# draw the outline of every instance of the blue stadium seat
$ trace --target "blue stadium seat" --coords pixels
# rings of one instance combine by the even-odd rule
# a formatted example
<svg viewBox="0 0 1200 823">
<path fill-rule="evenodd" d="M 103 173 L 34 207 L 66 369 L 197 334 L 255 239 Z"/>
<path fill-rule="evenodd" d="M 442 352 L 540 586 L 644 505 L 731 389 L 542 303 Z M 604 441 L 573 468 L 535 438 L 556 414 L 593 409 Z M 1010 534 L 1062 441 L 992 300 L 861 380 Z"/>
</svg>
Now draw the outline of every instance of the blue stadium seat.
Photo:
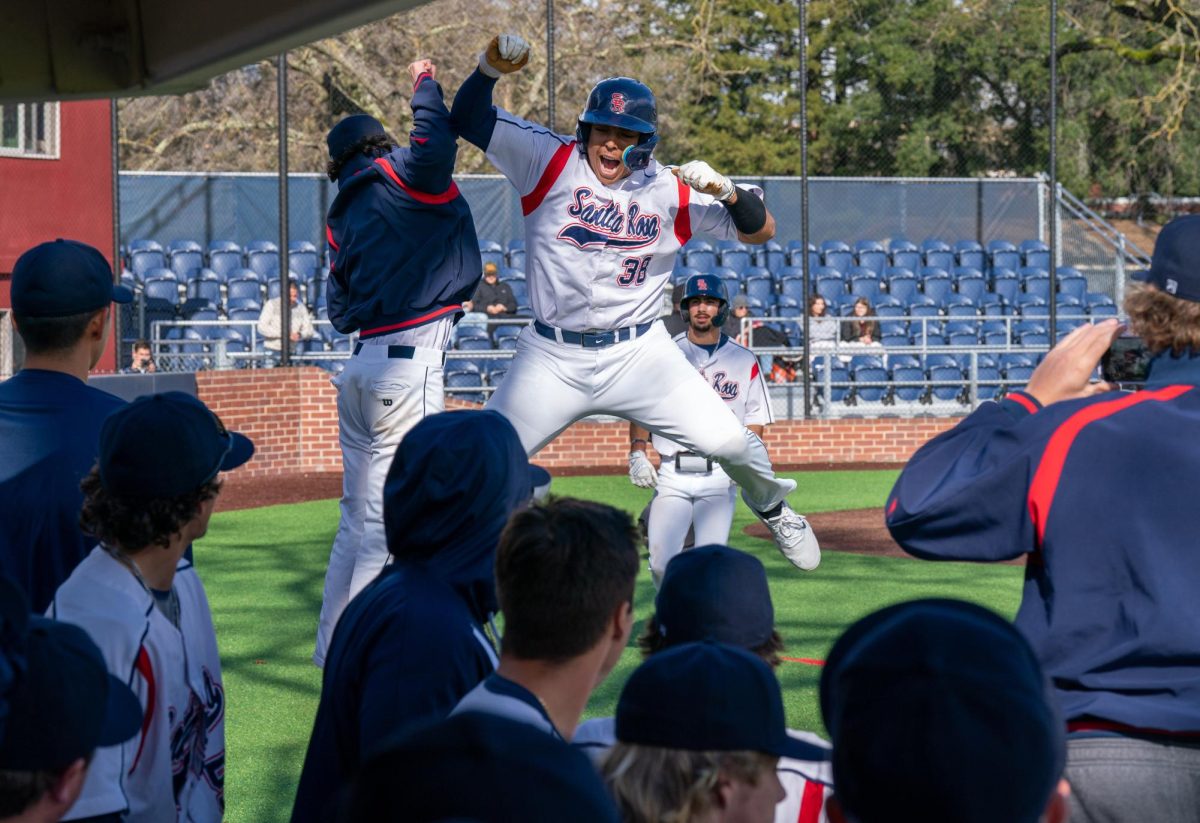
<svg viewBox="0 0 1200 823">
<path fill-rule="evenodd" d="M 838 240 L 828 240 L 820 243 L 821 260 L 823 265 L 837 270 L 845 274 L 853 264 L 853 254 L 850 248 L 845 242 Z"/>
<path fill-rule="evenodd" d="M 1026 347 L 1049 347 L 1049 335 L 1045 333 L 1028 332 L 1020 336 L 1019 341 L 1019 345 Z"/>
<path fill-rule="evenodd" d="M 702 273 L 711 272 L 717 265 L 716 251 L 708 241 L 693 238 L 683 247 L 682 252 L 685 265 Z"/>
<path fill-rule="evenodd" d="M 986 366 L 980 365 L 976 372 L 976 398 L 981 401 L 996 399 L 1000 395 L 1002 382 L 999 369 L 993 366 Z"/>
<path fill-rule="evenodd" d="M 902 239 L 894 239 L 889 245 L 889 251 L 892 267 L 906 269 L 915 272 L 922 266 L 922 256 L 917 246 L 909 241 Z"/>
<path fill-rule="evenodd" d="M 264 291 L 262 283 L 256 278 L 239 277 L 229 280 L 227 284 L 226 302 L 228 307 L 232 308 L 236 305 L 243 308 L 246 300 L 250 300 L 260 305 L 264 302 Z"/>
<path fill-rule="evenodd" d="M 959 365 L 934 365 L 929 368 L 929 377 L 931 385 L 931 390 L 930 394 L 932 402 L 946 403 L 960 400 L 964 387 L 963 373 Z"/>
<path fill-rule="evenodd" d="M 261 278 L 266 280 L 278 279 L 280 271 L 279 256 L 278 251 L 272 248 L 251 249 L 252 243 L 247 247 L 247 268 L 256 273 Z M 255 241 L 264 243 L 267 241 Z"/>
<path fill-rule="evenodd" d="M 278 255 L 278 246 L 273 240 L 253 240 L 246 244 L 244 251 L 247 255 L 272 252 Z"/>
<path fill-rule="evenodd" d="M 1022 266 L 1021 255 L 1015 246 L 1011 242 L 1000 240 L 993 240 L 988 243 L 986 247 L 990 271 L 994 274 L 1001 269 L 1016 270 Z"/>
<path fill-rule="evenodd" d="M 1088 280 L 1077 269 L 1070 267 L 1062 267 L 1057 270 L 1058 291 L 1060 296 L 1072 297 L 1081 301 L 1085 301 L 1087 296 Z"/>
<path fill-rule="evenodd" d="M 219 307 L 222 303 L 221 284 L 215 280 L 192 280 L 186 286 L 186 298 L 191 299 L 203 299 Z"/>
<path fill-rule="evenodd" d="M 1020 279 L 1010 270 L 1003 269 L 994 274 L 992 280 L 992 290 L 1006 305 L 1012 305 L 1016 303 L 1021 283 Z"/>
<path fill-rule="evenodd" d="M 1048 246 L 1040 240 L 1026 240 L 1021 242 L 1018 248 L 1021 255 L 1022 265 L 1026 267 L 1035 267 L 1049 270 L 1050 265 L 1050 251 Z"/>
<path fill-rule="evenodd" d="M 510 339 L 515 340 L 523 330 L 523 326 L 513 324 L 497 325 L 493 332 L 493 339 L 497 348 L 505 348 L 504 341 Z"/>
<path fill-rule="evenodd" d="M 987 292 L 987 282 L 978 269 L 961 269 L 957 271 L 954 280 L 955 289 L 960 296 L 968 298 L 977 304 L 983 301 Z"/>
<path fill-rule="evenodd" d="M 150 277 L 143 283 L 143 295 L 146 300 L 163 300 L 177 307 L 181 302 L 179 282 L 173 277 L 169 278 L 163 277 Z"/>
<path fill-rule="evenodd" d="M 130 241 L 129 246 L 129 253 L 145 251 L 153 251 L 164 252 L 163 248 L 160 243 L 152 239 L 138 238 Z"/>
<path fill-rule="evenodd" d="M 1088 307 L 1088 315 L 1094 319 L 1099 319 L 1111 317 L 1117 317 L 1119 314 L 1117 307 L 1112 304 L 1096 304 Z"/>
<path fill-rule="evenodd" d="M 469 361 L 456 360 L 447 362 L 444 374 L 444 386 L 448 389 L 478 389 L 483 387 L 483 383 L 481 371 L 478 366 Z M 455 391 L 447 393 L 447 398 L 482 404 L 485 400 L 485 396 L 481 391 L 472 392 Z"/>
<path fill-rule="evenodd" d="M 459 347 L 460 342 L 468 339 L 483 340 L 490 340 L 489 334 L 485 326 L 472 324 L 460 324 L 455 327 L 454 335 L 455 347 Z"/>
<path fill-rule="evenodd" d="M 774 302 L 775 293 L 773 280 L 769 274 L 747 274 L 744 283 L 746 296 L 752 300 L 758 299 L 764 303 Z"/>
<path fill-rule="evenodd" d="M 850 369 L 852 378 L 855 382 L 854 391 L 854 399 L 866 402 L 881 402 L 888 390 L 888 372 L 883 368 L 881 363 L 874 365 L 857 364 L 852 363 Z M 880 385 L 860 385 L 860 384 L 876 383 Z"/>
<path fill-rule="evenodd" d="M 506 254 L 506 261 L 509 268 L 524 271 L 526 267 L 526 251 L 523 247 L 510 249 Z"/>
<path fill-rule="evenodd" d="M 507 373 L 511 361 L 505 360 L 495 360 L 489 367 L 486 374 L 488 385 L 494 388 L 499 386 L 502 382 Z"/>
<path fill-rule="evenodd" d="M 229 248 L 224 247 L 210 250 L 209 257 L 209 268 L 217 274 L 221 279 L 226 280 L 235 272 L 243 268 L 244 264 L 243 257 L 240 249 L 230 241 L 221 241 L 233 247 Z"/>
<path fill-rule="evenodd" d="M 717 245 L 719 266 L 731 270 L 740 275 L 752 265 L 751 255 L 745 244 L 735 240 L 720 240 Z"/>
<path fill-rule="evenodd" d="M 879 319 L 881 336 L 898 335 L 908 336 L 908 323 L 904 320 L 891 320 L 886 318 L 895 318 L 907 316 L 907 306 L 903 305 L 891 298 L 884 298 L 875 307 L 875 313 Z"/>
<path fill-rule="evenodd" d="M 787 256 L 782 246 L 776 241 L 772 239 L 763 244 L 756 253 L 756 265 L 765 268 L 774 275 L 787 264 Z"/>
<path fill-rule="evenodd" d="M 912 339 L 906 334 L 881 334 L 881 343 L 885 349 L 902 348 L 907 347 L 912 345 Z"/>
<path fill-rule="evenodd" d="M 927 267 L 921 270 L 921 281 L 922 291 L 924 295 L 940 304 L 953 292 L 953 282 L 948 273 L 945 269 L 934 267 Z"/>
<path fill-rule="evenodd" d="M 886 280 L 889 294 L 895 299 L 903 303 L 911 302 L 918 294 L 918 281 L 909 269 L 893 267 L 885 270 Z"/>
<path fill-rule="evenodd" d="M 723 281 L 728 294 L 734 295 L 741 291 L 741 279 L 739 273 L 732 269 L 722 266 L 718 266 L 712 270 L 711 274 Z"/>
<path fill-rule="evenodd" d="M 982 247 L 978 242 L 971 240 L 960 240 L 955 243 L 953 248 L 957 266 L 961 268 L 972 268 L 981 271 L 986 267 L 986 256 Z"/>
<path fill-rule="evenodd" d="M 671 279 L 672 285 L 683 285 L 689 277 L 702 273 L 697 270 L 684 266 L 677 269 L 672 275 Z"/>
<path fill-rule="evenodd" d="M 813 379 L 817 398 L 832 403 L 840 403 L 845 401 L 849 392 L 849 371 L 835 358 L 823 356 L 816 358 L 813 370 Z M 825 382 L 826 369 L 828 369 L 828 378 L 831 382 L 829 397 L 825 398 Z M 829 368 L 829 359 L 834 361 L 833 367 Z"/>
<path fill-rule="evenodd" d="M 860 276 L 854 277 L 850 280 L 850 294 L 854 297 L 866 297 L 873 305 L 878 302 L 883 295 L 880 280 L 874 276 Z"/>
<path fill-rule="evenodd" d="M 787 245 L 787 266 L 802 267 L 804 262 L 802 256 L 804 248 L 800 240 L 792 240 Z M 819 253 L 814 245 L 810 243 L 808 245 L 808 264 L 811 271 L 821 265 Z"/>
<path fill-rule="evenodd" d="M 136 278 L 143 281 L 153 270 L 166 268 L 166 260 L 163 251 L 154 244 L 155 247 L 131 248 L 129 261 L 130 269 Z"/>
<path fill-rule="evenodd" d="M 170 268 L 180 280 L 188 280 L 195 276 L 204 266 L 204 257 L 200 245 L 194 241 L 177 241 L 171 244 L 170 261 Z"/>
<path fill-rule="evenodd" d="M 1017 314 L 1023 317 L 1048 317 L 1049 313 L 1047 301 L 1038 295 L 1034 294 L 1018 293 L 1016 306 Z"/>
<path fill-rule="evenodd" d="M 856 243 L 855 256 L 856 262 L 859 267 L 870 269 L 877 275 L 881 275 L 889 263 L 888 255 L 881 244 L 876 241 L 860 241 Z"/>
<path fill-rule="evenodd" d="M 493 240 L 479 239 L 479 247 L 483 264 L 493 263 L 499 268 L 505 266 L 505 258 L 503 246 L 498 242 Z"/>
<path fill-rule="evenodd" d="M 320 257 L 315 247 L 310 241 L 296 241 L 289 244 L 288 266 L 290 271 L 294 273 L 304 282 L 311 282 L 316 275 L 320 267 Z"/>
<path fill-rule="evenodd" d="M 926 375 L 924 369 L 916 365 L 892 366 L 891 379 L 893 383 L 892 396 L 894 400 L 910 403 L 919 402 L 926 391 L 925 383 Z"/>
<path fill-rule="evenodd" d="M 956 262 L 953 250 L 946 242 L 938 238 L 928 238 L 921 243 L 923 263 L 926 268 L 936 268 L 948 271 L 952 269 Z"/>
<path fill-rule="evenodd" d="M 529 294 L 527 282 L 523 279 L 508 280 L 508 284 L 513 293 L 514 298 L 518 304 L 529 304 Z"/>
<path fill-rule="evenodd" d="M 826 275 L 815 279 L 815 292 L 820 295 L 829 303 L 839 306 L 846 293 L 846 287 L 844 281 L 839 277 Z M 806 298 L 802 289 L 802 281 L 788 281 L 784 281 L 782 293 L 795 298 L 803 304 L 806 304 Z M 796 283 L 799 288 L 789 290 L 788 286 L 792 282 Z"/>
</svg>

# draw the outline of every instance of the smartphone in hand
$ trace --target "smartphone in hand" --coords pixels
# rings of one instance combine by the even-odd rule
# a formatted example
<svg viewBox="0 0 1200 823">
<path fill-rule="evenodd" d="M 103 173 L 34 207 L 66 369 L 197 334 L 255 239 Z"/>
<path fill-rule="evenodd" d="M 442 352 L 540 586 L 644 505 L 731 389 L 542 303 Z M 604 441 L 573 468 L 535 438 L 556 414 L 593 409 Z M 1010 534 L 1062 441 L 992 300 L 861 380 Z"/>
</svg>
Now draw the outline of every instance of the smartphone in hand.
<svg viewBox="0 0 1200 823">
<path fill-rule="evenodd" d="M 1111 347 L 1103 356 L 1100 363 L 1101 376 L 1106 382 L 1141 387 L 1146 381 L 1152 356 L 1146 347 L 1143 339 L 1135 335 L 1122 335 L 1114 340 Z"/>
</svg>

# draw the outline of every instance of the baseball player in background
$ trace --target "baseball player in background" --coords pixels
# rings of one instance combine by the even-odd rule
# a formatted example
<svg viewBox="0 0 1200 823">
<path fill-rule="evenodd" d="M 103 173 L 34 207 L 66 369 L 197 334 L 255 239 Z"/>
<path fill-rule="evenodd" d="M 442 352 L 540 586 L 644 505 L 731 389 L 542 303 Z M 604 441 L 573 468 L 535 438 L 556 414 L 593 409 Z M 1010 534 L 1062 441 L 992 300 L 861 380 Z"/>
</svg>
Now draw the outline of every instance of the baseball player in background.
<svg viewBox="0 0 1200 823">
<path fill-rule="evenodd" d="M 344 474 L 340 521 L 331 551 L 313 661 L 323 667 L 333 630 L 348 601 L 378 574 L 388 560 L 382 513 L 383 483 L 399 441 L 420 419 L 444 409 L 443 365 L 452 330 L 481 276 L 481 261 L 472 216 L 452 177 L 457 145 L 432 60 L 419 60 L 408 66 L 414 85 L 412 101 L 414 120 L 409 146 L 398 147 L 376 119 L 365 114 L 344 118 L 328 135 L 330 179 L 337 182 L 339 192 L 329 210 L 327 231 L 331 260 L 328 294 L 329 319 L 342 334 L 358 333 L 359 339 L 345 369 L 332 380 L 338 392 L 339 435 Z"/>
<path fill-rule="evenodd" d="M 462 137 L 479 147 L 520 192 L 526 230 L 527 278 L 535 323 L 523 330 L 509 374 L 487 405 L 512 421 L 529 455 L 537 452 L 574 421 L 592 414 L 614 414 L 680 443 L 686 449 L 714 460 L 742 487 L 745 502 L 766 523 L 782 553 L 795 565 L 809 570 L 819 563 L 819 548 L 807 521 L 785 503 L 796 482 L 776 477 L 761 439 L 745 429 L 670 339 L 658 317 L 676 253 L 695 232 L 760 244 L 774 235 L 775 225 L 758 192 L 737 186 L 702 161 L 688 162 L 671 173 L 651 157 L 657 141 L 655 95 L 637 80 L 620 77 L 603 80 L 591 90 L 572 139 L 492 106 L 492 90 L 499 75 L 519 70 L 529 60 L 529 44 L 513 34 L 494 37 L 455 97 L 451 118 Z"/>
<path fill-rule="evenodd" d="M 671 558 L 683 550 L 689 527 L 695 528 L 694 545 L 721 544 L 727 541 L 733 517 L 736 487 L 719 464 L 660 435 L 653 435 L 653 442 L 662 459 L 658 472 L 647 454 L 649 432 L 631 422 L 630 431 L 629 476 L 635 486 L 657 489 L 649 511 L 648 542 L 651 573 L 657 587 Z M 721 332 L 729 307 L 723 282 L 710 274 L 698 274 L 687 279 L 680 310 L 689 327 L 673 339 L 684 355 L 740 422 L 761 439 L 765 425 L 774 421 L 756 355 Z"/>
</svg>

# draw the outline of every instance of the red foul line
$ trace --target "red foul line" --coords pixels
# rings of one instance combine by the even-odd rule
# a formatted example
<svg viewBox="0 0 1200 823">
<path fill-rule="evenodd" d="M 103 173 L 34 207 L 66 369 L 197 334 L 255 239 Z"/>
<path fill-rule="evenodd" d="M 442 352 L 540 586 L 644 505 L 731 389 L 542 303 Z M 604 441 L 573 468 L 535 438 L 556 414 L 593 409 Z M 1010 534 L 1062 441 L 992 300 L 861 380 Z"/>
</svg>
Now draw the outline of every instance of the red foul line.
<svg viewBox="0 0 1200 823">
<path fill-rule="evenodd" d="M 789 662 L 793 662 L 816 666 L 822 666 L 826 663 L 824 660 L 804 658 L 780 657 L 781 660 Z"/>
</svg>

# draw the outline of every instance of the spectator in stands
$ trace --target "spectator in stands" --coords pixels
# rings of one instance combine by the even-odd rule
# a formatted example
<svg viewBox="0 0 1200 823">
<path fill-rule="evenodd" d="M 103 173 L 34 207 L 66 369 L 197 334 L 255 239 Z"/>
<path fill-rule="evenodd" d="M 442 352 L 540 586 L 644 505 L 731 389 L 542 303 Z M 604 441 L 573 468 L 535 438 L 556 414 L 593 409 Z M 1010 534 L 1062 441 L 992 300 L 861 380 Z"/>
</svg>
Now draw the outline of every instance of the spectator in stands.
<svg viewBox="0 0 1200 823">
<path fill-rule="evenodd" d="M 149 341 L 140 338 L 131 345 L 131 365 L 122 371 L 127 374 L 145 374 L 154 373 L 156 369 Z"/>
<path fill-rule="evenodd" d="M 919 820 L 932 823 L 1059 823 L 1067 819 L 1068 786 L 1062 779 L 1065 758 L 1065 727 L 1047 681 L 1029 644 L 1010 623 L 982 607 L 961 601 L 930 599 L 894 605 L 867 616 L 849 628 L 830 651 L 820 679 L 820 708 L 833 742 L 834 797 L 827 804 L 832 823 L 881 823 L 898 820 Z M 1172 815 L 1108 818 L 1103 820 L 1160 820 L 1184 818 Z M 1153 799 L 1140 792 L 1139 803 L 1154 803 Z"/>
<path fill-rule="evenodd" d="M 534 486 L 523 446 L 508 419 L 492 411 L 458 411 L 427 416 L 410 430 L 397 449 L 382 492 L 387 545 L 393 560 L 347 607 L 337 625 L 325 664 L 322 691 L 293 810 L 293 823 L 331 820 L 330 804 L 369 754 L 386 740 L 428 722 L 445 718 L 460 700 L 494 670 L 498 660 L 489 635 L 491 620 L 498 608 L 494 580 L 494 557 L 500 535 L 511 514 L 529 502 Z"/>
<path fill-rule="evenodd" d="M 298 344 L 302 341 L 311 340 L 316 334 L 311 315 L 308 309 L 299 299 L 299 289 L 295 279 L 289 279 L 289 338 L 291 342 L 289 350 L 294 354 L 298 349 Z M 257 327 L 258 333 L 263 339 L 263 346 L 274 355 L 270 361 L 277 365 L 281 347 L 281 324 L 282 300 L 277 297 L 267 301 L 262 310 Z"/>
<path fill-rule="evenodd" d="M 651 656 L 629 677 L 619 698 L 616 720 L 616 743 L 603 762 L 602 773 L 626 823 L 658 823 L 665 820 L 767 823 L 775 819 L 775 808 L 785 795 L 776 770 L 779 757 L 806 757 L 812 747 L 787 735 L 780 686 L 769 666 L 756 656 L 744 650 L 708 641 L 679 645 Z"/>
<path fill-rule="evenodd" d="M 598 775 L 586 758 L 559 740 L 522 722 L 491 714 L 464 712 L 399 740 L 370 759 L 355 778 L 342 819 L 345 823 L 431 823 L 435 821 L 473 821 L 477 823 L 510 823 L 514 821 L 570 821 L 574 823 L 616 823 L 620 818 Z"/>
<path fill-rule="evenodd" d="M 608 505 L 560 497 L 515 514 L 503 532 L 496 553 L 496 590 L 505 625 L 498 668 L 460 701 L 454 713 L 476 711 L 501 715 L 531 725 L 561 740 L 570 740 L 591 694 L 618 662 L 632 631 L 634 586 L 638 568 L 638 533 L 629 515 Z"/>
<path fill-rule="evenodd" d="M 869 298 L 861 296 L 854 301 L 852 318 L 842 321 L 841 340 L 847 343 L 857 343 L 867 345 L 880 345 L 880 328 L 877 320 L 867 319 L 874 316 Z"/>
<path fill-rule="evenodd" d="M 734 296 L 731 302 L 731 314 L 722 327 L 722 331 L 742 345 L 751 348 L 782 348 L 790 345 L 787 335 L 778 329 L 759 320 L 753 320 L 753 313 L 747 297 L 739 294 Z M 796 360 L 782 355 L 761 354 L 759 358 L 760 368 L 770 381 L 778 383 L 789 382 L 795 379 Z M 751 319 L 749 333 L 743 331 L 743 319 Z"/>
<path fill-rule="evenodd" d="M 204 589 L 184 555 L 191 543 L 205 534 L 222 483 L 219 475 L 248 461 L 255 450 L 248 438 L 227 429 L 200 400 L 179 391 L 143 396 L 109 416 L 102 429 L 98 462 L 82 484 L 85 496 L 79 522 L 99 543 L 57 591 L 50 609 L 52 617 L 81 626 L 102 649 L 109 671 L 131 685 L 142 702 L 146 718 L 141 735 L 122 746 L 100 749 L 93 760 L 83 791 L 71 814 L 78 818 L 120 814 L 130 823 L 155 823 L 166 820 L 220 821 L 224 810 L 225 701 L 215 632 Z"/>
<path fill-rule="evenodd" d="M 782 664 L 783 639 L 775 628 L 773 607 L 765 569 L 759 560 L 748 554 L 725 546 L 707 545 L 677 555 L 669 562 L 655 601 L 655 613 L 648 619 L 637 642 L 644 659 L 681 644 L 710 640 L 740 648 L 755 654 L 775 670 Z M 778 773 L 788 797 L 775 808 L 778 823 L 793 823 L 797 820 L 818 820 L 825 800 L 831 790 L 832 778 L 828 744 L 815 734 L 788 730 L 789 736 L 810 746 L 804 760 L 785 758 L 778 764 Z M 599 765 L 616 740 L 614 718 L 595 718 L 580 725 L 571 743 L 584 751 Z"/>
<path fill-rule="evenodd" d="M 0 731 L 0 820 L 27 823 L 50 823 L 58 821 L 71 809 L 84 786 L 90 762 L 97 747 L 116 746 L 137 735 L 142 723 L 142 710 L 136 698 L 124 681 L 109 674 L 101 652 L 80 627 L 29 615 L 27 599 L 15 584 L 0 576 L 0 710 L 4 717 Z"/>
<path fill-rule="evenodd" d="M 745 344 L 746 336 L 743 332 L 743 320 L 752 316 L 749 300 L 745 295 L 738 294 L 733 297 L 730 304 L 730 314 L 722 328 L 724 334 L 741 343 Z"/>
<path fill-rule="evenodd" d="M 810 297 L 808 305 L 809 319 L 809 336 L 810 348 L 832 348 L 837 341 L 839 324 L 837 319 L 829 315 L 827 302 L 824 297 L 819 294 L 815 294 Z"/>
<path fill-rule="evenodd" d="M 515 297 L 509 284 L 498 279 L 498 267 L 493 261 L 483 265 L 483 276 L 470 301 L 464 302 L 464 310 L 483 312 L 491 319 L 504 319 L 514 317 L 518 308 Z M 488 328 L 494 328 L 495 324 L 491 324 Z"/>
<path fill-rule="evenodd" d="M 113 284 L 113 271 L 99 250 L 67 239 L 44 243 L 22 254 L 14 266 L 11 283 L 12 321 L 26 351 L 23 369 L 0 385 L 0 547 L 0 572 L 13 578 L 26 593 L 33 611 L 44 612 L 57 588 L 95 544 L 79 530 L 79 510 L 83 498 L 78 485 L 96 460 L 100 429 L 106 415 L 125 404 L 119 398 L 86 385 L 88 371 L 98 362 L 108 339 L 111 303 L 129 303 L 134 296 L 127 288 Z"/>
<path fill-rule="evenodd" d="M 1124 301 L 1130 325 L 1153 355 L 1143 392 L 1110 392 L 1111 386 L 1090 382 L 1099 362 L 1123 328 L 1114 320 L 1075 329 L 1046 354 L 1023 390 L 986 404 L 917 452 L 901 474 L 887 504 L 887 523 L 894 538 L 907 552 L 926 559 L 997 561 L 1027 556 L 1024 594 L 1015 622 L 1029 640 L 1053 683 L 1069 727 L 1067 778 L 1072 786 L 1072 817 L 1084 820 L 1160 820 L 1192 818 L 1200 807 L 1200 599 L 1200 556 L 1193 545 L 1200 521 L 1189 479 L 1200 473 L 1200 454 L 1189 446 L 1200 425 L 1200 214 L 1171 220 L 1158 235 L 1146 284 L 1133 284 Z"/>
</svg>

